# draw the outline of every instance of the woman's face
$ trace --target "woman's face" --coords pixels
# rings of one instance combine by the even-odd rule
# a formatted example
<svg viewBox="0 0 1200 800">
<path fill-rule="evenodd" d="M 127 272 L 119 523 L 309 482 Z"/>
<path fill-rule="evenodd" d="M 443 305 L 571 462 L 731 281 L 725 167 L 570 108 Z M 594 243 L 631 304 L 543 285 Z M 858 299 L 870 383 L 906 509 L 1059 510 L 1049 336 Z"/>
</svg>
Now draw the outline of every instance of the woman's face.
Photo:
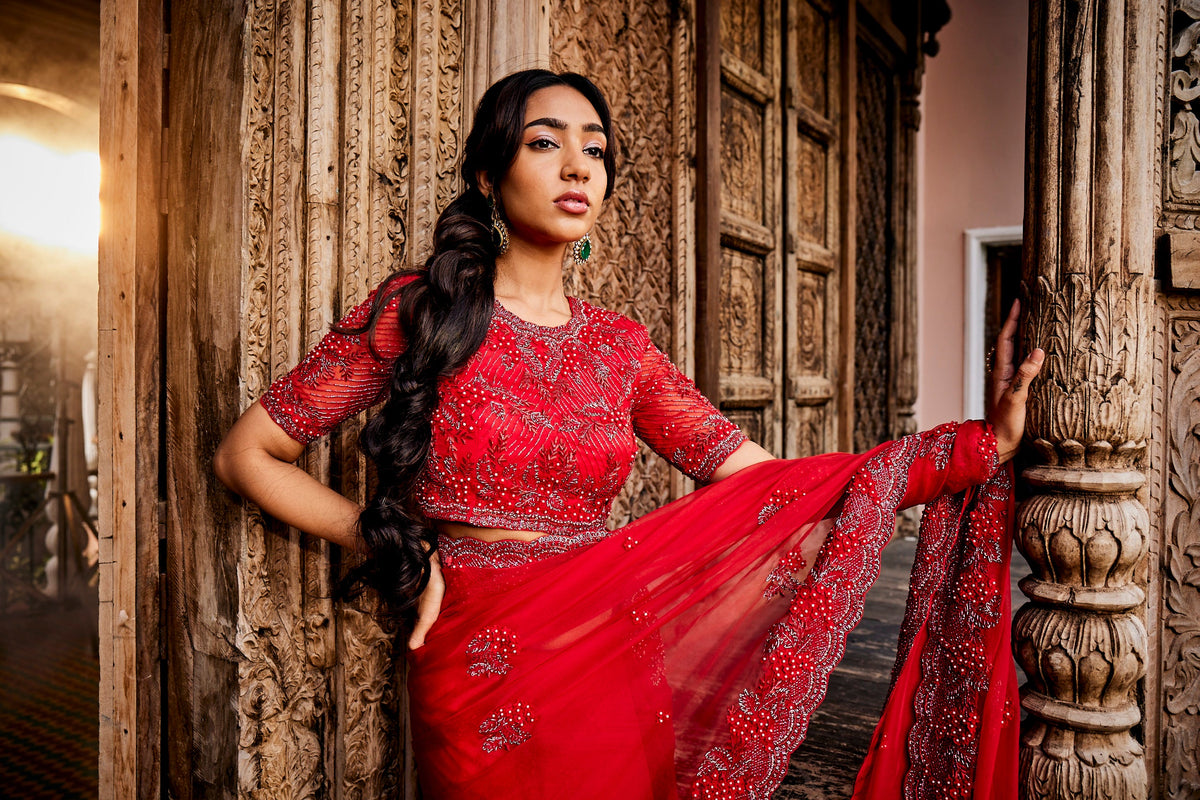
<svg viewBox="0 0 1200 800">
<path fill-rule="evenodd" d="M 599 116 L 589 101 L 575 89 L 565 86 L 552 86 L 535 91 L 527 100 L 522 142 L 515 159 L 500 185 L 501 204 L 512 236 L 541 247 L 575 241 L 591 230 L 599 214 L 608 182 L 603 156 L 608 145 Z"/>
</svg>

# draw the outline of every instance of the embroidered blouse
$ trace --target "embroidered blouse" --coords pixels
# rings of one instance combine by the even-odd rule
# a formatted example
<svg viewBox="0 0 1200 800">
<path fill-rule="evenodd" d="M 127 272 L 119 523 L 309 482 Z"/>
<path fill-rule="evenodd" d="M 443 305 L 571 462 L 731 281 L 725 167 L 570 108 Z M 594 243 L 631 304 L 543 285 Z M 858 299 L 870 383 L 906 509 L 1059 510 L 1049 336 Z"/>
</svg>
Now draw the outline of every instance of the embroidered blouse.
<svg viewBox="0 0 1200 800">
<path fill-rule="evenodd" d="M 455 376 L 439 381 L 439 403 L 433 416 L 430 455 L 415 492 L 420 507 L 431 518 L 479 526 L 573 535 L 602 533 L 613 502 L 629 474 L 637 452 L 635 435 L 689 476 L 704 482 L 747 437 L 715 408 L 651 341 L 645 327 L 625 317 L 575 298 L 568 298 L 572 318 L 562 326 L 541 326 L 518 318 L 497 301 L 484 343 Z M 394 361 L 405 348 L 393 300 L 377 322 L 373 354 L 366 337 L 331 332 L 289 373 L 273 383 L 260 401 L 271 417 L 296 441 L 306 443 L 387 396 Z M 340 326 L 360 326 L 368 315 L 373 294 L 344 318 Z"/>
</svg>

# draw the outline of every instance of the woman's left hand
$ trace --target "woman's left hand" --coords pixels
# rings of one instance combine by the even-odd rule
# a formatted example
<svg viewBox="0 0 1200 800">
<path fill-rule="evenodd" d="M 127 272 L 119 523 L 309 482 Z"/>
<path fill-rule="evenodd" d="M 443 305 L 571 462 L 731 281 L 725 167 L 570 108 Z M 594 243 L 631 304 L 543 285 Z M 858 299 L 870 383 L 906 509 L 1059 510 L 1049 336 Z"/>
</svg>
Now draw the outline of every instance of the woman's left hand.
<svg viewBox="0 0 1200 800">
<path fill-rule="evenodd" d="M 996 437 L 999 463 L 1004 463 L 1012 459 L 1019 448 L 1024 433 L 1026 417 L 1026 405 L 1030 383 L 1040 372 L 1045 356 L 1044 351 L 1039 348 L 1033 350 L 1018 366 L 1014 367 L 1013 360 L 1016 349 L 1015 340 L 1020 312 L 1020 301 L 1015 301 L 1001 330 L 995 347 L 995 360 L 990 373 L 988 385 L 987 420 L 991 423 Z"/>
<path fill-rule="evenodd" d="M 418 601 L 418 612 L 416 621 L 408 642 L 409 649 L 416 649 L 424 646 L 426 636 L 439 616 L 445 591 L 445 584 L 439 554 L 434 552 L 431 559 L 429 580 Z"/>
</svg>

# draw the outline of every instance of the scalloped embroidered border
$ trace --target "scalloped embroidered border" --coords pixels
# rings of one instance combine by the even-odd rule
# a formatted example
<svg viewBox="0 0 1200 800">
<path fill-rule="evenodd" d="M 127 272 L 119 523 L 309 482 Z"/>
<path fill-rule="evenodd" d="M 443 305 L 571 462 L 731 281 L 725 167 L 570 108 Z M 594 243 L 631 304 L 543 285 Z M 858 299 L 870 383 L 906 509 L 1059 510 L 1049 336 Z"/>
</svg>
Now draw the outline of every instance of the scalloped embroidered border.
<svg viewBox="0 0 1200 800">
<path fill-rule="evenodd" d="M 852 479 L 843 508 L 807 582 L 795 599 L 787 617 L 773 627 L 763 656 L 767 666 L 756 688 L 743 691 L 730 714 L 730 744 L 709 749 L 700 765 L 690 795 L 698 800 L 722 798 L 768 799 L 785 775 L 790 755 L 803 740 L 812 714 L 827 692 L 829 675 L 844 654 L 847 635 L 861 618 L 866 592 L 879 575 L 881 550 L 891 536 L 895 511 L 907 487 L 907 473 L 913 462 L 923 454 L 948 452 L 955 434 L 944 426 L 924 435 L 905 436 L 892 447 L 871 458 Z M 814 605 L 824 613 L 810 613 Z"/>
<path fill-rule="evenodd" d="M 515 540 L 511 539 L 490 542 L 470 537 L 452 538 L 443 535 L 439 537 L 439 545 L 443 566 L 450 568 L 468 567 L 473 568 L 503 568 L 519 566 L 535 561 L 563 554 L 596 543 L 610 536 L 612 532 L 601 529 L 571 535 L 557 534 L 546 534 L 532 541 Z"/>
</svg>

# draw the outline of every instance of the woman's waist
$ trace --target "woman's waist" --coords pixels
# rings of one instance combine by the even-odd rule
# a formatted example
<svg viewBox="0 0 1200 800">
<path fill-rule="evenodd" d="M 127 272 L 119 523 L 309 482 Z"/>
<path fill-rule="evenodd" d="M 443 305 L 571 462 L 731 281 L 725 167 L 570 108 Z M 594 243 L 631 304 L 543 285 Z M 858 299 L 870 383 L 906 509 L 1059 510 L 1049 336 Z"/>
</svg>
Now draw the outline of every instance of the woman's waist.
<svg viewBox="0 0 1200 800">
<path fill-rule="evenodd" d="M 468 537 L 487 542 L 495 542 L 507 540 L 518 540 L 529 542 L 548 534 L 540 530 L 518 530 L 510 528 L 483 526 L 464 521 L 436 519 L 432 521 L 440 535 L 453 539 L 459 539 Z"/>
</svg>

